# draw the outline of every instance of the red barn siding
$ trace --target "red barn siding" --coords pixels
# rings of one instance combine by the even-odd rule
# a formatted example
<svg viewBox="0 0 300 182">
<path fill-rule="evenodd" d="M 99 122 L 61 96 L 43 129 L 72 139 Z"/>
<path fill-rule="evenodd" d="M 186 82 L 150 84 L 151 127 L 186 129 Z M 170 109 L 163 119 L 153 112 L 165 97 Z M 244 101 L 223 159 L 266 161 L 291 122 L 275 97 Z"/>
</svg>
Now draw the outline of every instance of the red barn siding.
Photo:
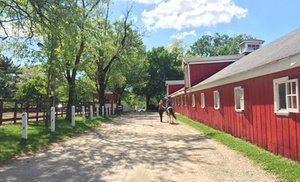
<svg viewBox="0 0 300 182">
<path fill-rule="evenodd" d="M 280 77 L 289 76 L 290 79 L 297 78 L 300 80 L 300 67 L 298 67 L 293 69 L 246 80 L 239 82 L 207 89 L 195 92 L 195 108 L 191 107 L 191 93 L 190 93 L 188 105 L 176 104 L 176 111 L 191 118 L 199 121 L 212 127 L 226 132 L 249 141 L 265 149 L 292 159 L 300 161 L 300 113 L 292 113 L 288 116 L 277 116 L 274 112 L 273 80 Z M 237 87 L 241 85 L 244 89 L 245 110 L 242 112 L 236 112 L 234 108 L 234 87 Z M 213 106 L 213 90 L 218 90 L 220 94 L 220 103 L 221 107 L 219 110 L 215 110 Z M 205 109 L 201 108 L 200 99 L 200 94 L 205 92 Z"/>
<path fill-rule="evenodd" d="M 215 63 L 197 64 L 189 64 L 190 72 L 190 78 L 191 86 L 193 86 L 211 76 L 229 65 L 234 62 L 224 62 L 222 63 Z"/>
<path fill-rule="evenodd" d="M 168 85 L 168 94 L 170 95 L 175 92 L 179 90 L 184 87 L 184 84 L 179 84 L 175 85 Z"/>
</svg>

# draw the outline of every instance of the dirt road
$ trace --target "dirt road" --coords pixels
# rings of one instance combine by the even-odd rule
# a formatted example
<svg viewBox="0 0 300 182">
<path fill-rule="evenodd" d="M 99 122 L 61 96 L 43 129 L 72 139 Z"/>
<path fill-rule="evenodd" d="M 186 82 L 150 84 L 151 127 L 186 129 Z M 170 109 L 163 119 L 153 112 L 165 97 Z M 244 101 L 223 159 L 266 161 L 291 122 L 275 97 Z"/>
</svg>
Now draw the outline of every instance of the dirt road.
<svg viewBox="0 0 300 182">
<path fill-rule="evenodd" d="M 4 166 L 0 166 L 0 181 L 94 181 L 135 181 L 139 182 L 143 181 L 166 181 L 170 182 L 177 181 L 199 182 L 218 181 L 243 181 L 247 182 L 268 181 L 277 181 L 272 175 L 268 174 L 250 161 L 239 154 L 214 141 L 183 124 L 178 122 L 173 125 L 165 123 L 160 123 L 158 113 L 143 113 L 126 114 L 110 122 L 106 123 L 81 135 L 56 144 L 53 144 L 42 151 L 13 160 Z"/>
</svg>

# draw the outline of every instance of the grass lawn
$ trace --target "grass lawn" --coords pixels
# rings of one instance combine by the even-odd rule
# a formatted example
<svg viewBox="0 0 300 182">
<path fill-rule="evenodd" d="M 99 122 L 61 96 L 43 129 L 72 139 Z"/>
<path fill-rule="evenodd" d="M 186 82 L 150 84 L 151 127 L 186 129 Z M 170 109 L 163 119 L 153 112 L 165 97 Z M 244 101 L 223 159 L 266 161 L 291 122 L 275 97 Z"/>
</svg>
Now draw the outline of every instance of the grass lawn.
<svg viewBox="0 0 300 182">
<path fill-rule="evenodd" d="M 103 117 L 95 118 L 92 120 L 87 120 L 86 123 L 83 123 L 81 117 L 76 117 L 76 126 L 72 127 L 71 123 L 68 122 L 64 119 L 56 119 L 56 132 L 51 132 L 50 128 L 45 128 L 43 122 L 33 123 L 29 123 L 28 128 L 28 140 L 21 140 L 22 132 L 22 125 L 18 124 L 4 125 L 0 126 L 0 162 L 7 159 L 12 158 L 12 157 L 21 153 L 26 152 L 32 151 L 40 148 L 52 142 L 58 141 L 68 136 L 73 136 L 93 127 L 97 126 L 103 122 L 110 120 L 111 117 Z"/>
<path fill-rule="evenodd" d="M 296 162 L 272 153 L 260 148 L 253 144 L 241 139 L 233 137 L 233 136 L 223 132 L 216 130 L 198 122 L 192 120 L 186 117 L 181 115 L 177 115 L 177 119 L 182 122 L 209 136 L 219 142 L 225 145 L 234 150 L 238 151 L 245 156 L 246 156 L 260 165 L 264 169 L 273 173 L 283 180 L 286 181 L 296 182 L 296 181 L 300 182 L 300 164 Z"/>
</svg>

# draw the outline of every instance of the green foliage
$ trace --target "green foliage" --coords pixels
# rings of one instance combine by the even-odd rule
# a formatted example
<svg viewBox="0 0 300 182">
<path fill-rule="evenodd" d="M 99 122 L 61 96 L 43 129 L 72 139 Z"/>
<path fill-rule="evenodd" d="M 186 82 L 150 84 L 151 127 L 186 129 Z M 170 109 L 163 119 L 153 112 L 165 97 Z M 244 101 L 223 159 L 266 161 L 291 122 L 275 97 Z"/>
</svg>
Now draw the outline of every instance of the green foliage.
<svg viewBox="0 0 300 182">
<path fill-rule="evenodd" d="M 226 133 L 216 130 L 198 122 L 192 120 L 184 116 L 179 115 L 177 118 L 184 123 L 209 136 L 219 142 L 223 144 L 234 150 L 238 151 L 242 154 L 246 156 L 260 165 L 265 169 L 279 176 L 281 180 L 283 179 L 287 181 L 299 181 L 300 177 L 300 167 L 299 163 L 293 161 L 280 156 L 274 154 L 260 148 L 255 145 L 241 139 L 232 136 Z"/>
<path fill-rule="evenodd" d="M 247 35 L 239 35 L 231 37 L 225 34 L 223 36 L 217 33 L 213 36 L 209 35 L 204 35 L 197 40 L 191 47 L 191 51 L 192 55 L 197 56 L 195 55 L 202 56 L 206 56 L 204 57 L 210 56 L 231 55 L 240 53 L 239 52 L 239 45 L 243 40 L 247 39 L 252 38 L 251 36 Z"/>
<path fill-rule="evenodd" d="M 76 86 L 76 101 L 85 102 L 91 102 L 93 97 L 92 96 L 92 91 L 96 91 L 95 82 L 91 81 L 87 76 L 83 76 L 79 78 L 78 78 Z"/>
<path fill-rule="evenodd" d="M 131 92 L 125 92 L 124 95 L 123 100 L 124 104 L 125 104 L 131 107 L 132 108 L 134 108 L 134 106 L 145 106 L 146 104 L 144 97 L 142 96 L 137 95 Z"/>
<path fill-rule="evenodd" d="M 39 76 L 34 76 L 36 77 L 32 77 L 27 80 L 22 81 L 19 86 L 19 88 L 16 94 L 16 98 L 21 100 L 24 101 L 37 100 L 41 98 L 45 98 L 46 96 L 46 88 L 47 86 L 45 77 Z"/>
<path fill-rule="evenodd" d="M 111 69 L 109 73 L 108 87 L 109 87 L 111 91 L 118 93 L 118 95 L 122 97 L 125 89 L 130 89 L 134 87 L 141 87 L 145 85 L 145 81 L 148 76 L 146 71 L 148 65 L 145 59 L 146 55 L 145 47 L 140 37 L 135 31 L 130 38 L 129 45 L 125 48 L 123 52 L 120 56 L 120 59 L 112 64 Z"/>
<path fill-rule="evenodd" d="M 147 77 L 146 83 L 145 87 L 134 87 L 134 92 L 140 95 L 143 95 L 149 98 L 153 97 L 155 98 L 154 103 L 158 103 L 159 99 L 160 99 L 166 95 L 165 83 L 166 80 L 175 80 L 182 79 L 183 77 L 181 66 L 181 60 L 178 59 L 178 54 L 173 52 L 169 52 L 163 47 L 157 47 L 159 48 L 154 48 L 150 51 L 147 54 L 147 60 L 149 65 L 148 67 L 147 74 L 149 74 L 149 77 Z"/>
<path fill-rule="evenodd" d="M 12 60 L 4 56 L 0 55 L 0 98 L 10 98 L 14 97 L 16 90 L 16 85 L 20 73 L 19 66 L 15 66 L 12 61 Z"/>
</svg>

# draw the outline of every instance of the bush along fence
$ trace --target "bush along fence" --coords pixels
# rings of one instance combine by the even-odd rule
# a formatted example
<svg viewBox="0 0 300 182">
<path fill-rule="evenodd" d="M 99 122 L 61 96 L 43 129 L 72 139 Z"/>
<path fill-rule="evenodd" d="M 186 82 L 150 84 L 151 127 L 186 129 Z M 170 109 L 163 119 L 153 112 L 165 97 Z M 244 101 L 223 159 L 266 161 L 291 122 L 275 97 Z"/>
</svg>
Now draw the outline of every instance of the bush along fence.
<svg viewBox="0 0 300 182">
<path fill-rule="evenodd" d="M 22 102 L 17 100 L 7 99 L 0 99 L 0 125 L 10 122 L 13 122 L 14 124 L 23 120 L 23 113 L 26 112 L 27 122 L 38 121 L 46 121 L 50 116 L 50 122 L 52 118 L 64 117 L 66 115 L 67 107 L 67 102 L 59 102 L 55 107 L 51 107 L 52 103 L 48 102 L 41 101 L 31 102 Z M 92 102 L 78 102 L 73 106 L 72 111 L 74 115 L 82 115 L 84 119 L 87 117 L 93 118 L 94 112 L 98 118 L 100 111 L 99 105 Z M 101 113 L 105 113 L 108 115 L 115 114 L 115 112 L 119 112 L 119 110 L 113 110 L 109 107 L 104 107 L 104 105 L 101 109 Z"/>
</svg>

